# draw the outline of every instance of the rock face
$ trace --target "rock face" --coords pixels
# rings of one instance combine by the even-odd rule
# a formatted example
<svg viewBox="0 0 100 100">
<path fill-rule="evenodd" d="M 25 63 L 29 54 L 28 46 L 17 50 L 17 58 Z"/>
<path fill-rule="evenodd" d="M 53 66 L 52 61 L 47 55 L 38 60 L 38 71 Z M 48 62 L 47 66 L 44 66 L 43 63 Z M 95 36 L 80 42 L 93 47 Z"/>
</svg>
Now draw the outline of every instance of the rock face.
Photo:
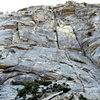
<svg viewBox="0 0 100 100">
<path fill-rule="evenodd" d="M 51 100 L 86 100 L 84 99 L 79 99 L 80 94 L 89 100 L 100 100 L 100 5 L 87 4 L 85 3 L 80 4 L 70 1 L 63 5 L 57 5 L 56 7 L 44 6 L 38 6 L 26 8 L 20 10 L 16 12 L 12 12 L 11 14 L 4 15 L 0 15 L 0 86 L 0 100 L 12 100 L 15 98 L 16 92 L 14 94 L 15 88 L 11 85 L 12 81 L 18 82 L 19 81 L 31 82 L 37 79 L 42 80 L 50 80 L 59 82 L 63 81 L 70 85 L 71 91 L 60 97 L 60 99 L 54 98 Z M 4 93 L 10 93 L 5 97 Z"/>
</svg>

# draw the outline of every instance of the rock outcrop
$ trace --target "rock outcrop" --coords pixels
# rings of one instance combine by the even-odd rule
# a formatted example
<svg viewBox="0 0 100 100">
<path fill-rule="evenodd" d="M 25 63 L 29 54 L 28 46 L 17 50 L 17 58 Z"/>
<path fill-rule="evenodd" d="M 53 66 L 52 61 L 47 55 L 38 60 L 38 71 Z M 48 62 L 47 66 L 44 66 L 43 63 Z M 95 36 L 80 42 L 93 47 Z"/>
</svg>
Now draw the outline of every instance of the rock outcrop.
<svg viewBox="0 0 100 100">
<path fill-rule="evenodd" d="M 4 15 L 0 14 L 0 100 L 14 100 L 16 94 L 16 88 L 23 88 L 20 86 L 12 86 L 12 81 L 17 82 L 22 81 L 27 82 L 31 82 L 35 80 L 50 80 L 54 82 L 64 82 L 68 84 L 71 89 L 68 93 L 63 94 L 59 96 L 59 99 L 56 96 L 50 100 L 85 100 L 86 99 L 80 99 L 80 95 L 88 100 L 100 100 L 100 5 L 82 3 L 80 4 L 70 1 L 63 5 L 57 5 L 56 7 L 48 6 L 34 6 L 27 8 L 21 9 L 16 12 L 12 12 L 11 14 Z"/>
</svg>

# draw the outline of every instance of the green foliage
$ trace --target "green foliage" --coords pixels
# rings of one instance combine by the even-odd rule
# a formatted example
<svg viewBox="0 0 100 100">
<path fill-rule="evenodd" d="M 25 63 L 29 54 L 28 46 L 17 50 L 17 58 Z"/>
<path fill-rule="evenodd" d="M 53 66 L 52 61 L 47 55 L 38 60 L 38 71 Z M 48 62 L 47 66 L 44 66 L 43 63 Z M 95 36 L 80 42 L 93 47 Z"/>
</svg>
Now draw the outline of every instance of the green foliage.
<svg viewBox="0 0 100 100">
<path fill-rule="evenodd" d="M 68 89 L 68 85 L 64 84 L 66 83 L 60 84 L 55 83 L 52 88 L 53 93 L 54 92 L 59 91 L 57 92 L 62 91 L 65 93 L 71 90 L 70 89 L 69 87 Z"/>
<path fill-rule="evenodd" d="M 16 98 L 24 98 L 21 100 L 39 100 L 37 99 L 41 96 L 38 92 L 39 84 L 34 82 L 17 82 L 19 83 L 15 82 L 12 82 L 13 85 L 23 85 L 25 87 L 21 90 L 18 90 L 18 94 Z M 32 97 L 27 99 L 26 95 L 31 95 L 32 93 Z"/>
<path fill-rule="evenodd" d="M 50 81 L 35 81 L 33 82 L 12 82 L 13 85 L 22 85 L 25 87 L 23 89 L 19 90 L 18 89 L 18 94 L 16 98 L 16 100 L 20 99 L 18 98 L 23 98 L 20 100 L 40 100 L 40 99 L 44 94 L 49 93 L 63 91 L 65 93 L 71 90 L 70 89 L 69 87 L 68 89 L 68 85 L 64 83 L 62 84 L 56 84 L 58 83 L 52 84 L 52 82 Z M 31 95 L 31 96 L 27 98 L 27 95 Z M 43 88 L 40 87 L 41 85 L 42 87 Z M 40 88 L 40 92 L 39 90 Z"/>
<path fill-rule="evenodd" d="M 40 81 L 42 80 L 39 81 L 35 80 L 35 82 L 41 85 L 47 86 L 51 84 L 53 83 L 50 81 Z"/>
</svg>

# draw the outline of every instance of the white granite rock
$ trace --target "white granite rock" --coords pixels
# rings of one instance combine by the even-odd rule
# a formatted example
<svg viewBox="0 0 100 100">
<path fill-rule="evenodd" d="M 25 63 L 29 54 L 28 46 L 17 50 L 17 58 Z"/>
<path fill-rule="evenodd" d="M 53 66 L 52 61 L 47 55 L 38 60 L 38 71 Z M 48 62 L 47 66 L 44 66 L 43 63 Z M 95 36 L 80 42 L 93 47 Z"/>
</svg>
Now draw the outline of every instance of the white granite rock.
<svg viewBox="0 0 100 100">
<path fill-rule="evenodd" d="M 26 8 L 10 14 L 4 15 L 0 15 L 0 85 L 1 83 L 0 90 L 0 100 L 13 100 L 16 96 L 16 88 L 11 85 L 12 81 L 19 82 L 17 81 L 31 82 L 37 79 L 42 80 L 50 80 L 53 82 L 57 81 L 58 82 L 63 81 L 67 83 L 71 89 L 71 91 L 61 96 L 62 100 L 71 100 L 73 94 L 73 100 L 79 100 L 81 94 L 88 100 L 100 100 L 100 43 L 100 16 L 100 12 L 99 5 L 84 4 L 84 3 L 80 4 L 70 1 L 63 5 L 57 5 L 56 7 L 44 6 L 39 6 Z M 55 100 L 56 97 L 51 100 Z"/>
</svg>

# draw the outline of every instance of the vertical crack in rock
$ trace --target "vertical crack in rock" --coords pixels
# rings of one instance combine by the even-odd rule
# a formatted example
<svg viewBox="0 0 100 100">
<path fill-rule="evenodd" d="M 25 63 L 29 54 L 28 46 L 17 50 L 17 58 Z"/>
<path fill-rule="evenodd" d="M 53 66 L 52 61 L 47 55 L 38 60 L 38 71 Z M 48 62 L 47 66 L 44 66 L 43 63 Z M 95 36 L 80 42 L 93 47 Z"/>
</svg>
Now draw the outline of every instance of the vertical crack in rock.
<svg viewBox="0 0 100 100">
<path fill-rule="evenodd" d="M 16 31 L 18 31 L 19 32 L 18 21 L 16 24 Z"/>
<path fill-rule="evenodd" d="M 56 34 L 57 46 L 59 50 L 59 42 L 58 37 L 57 26 L 57 22 L 56 11 L 54 10 L 55 11 L 51 10 L 53 11 L 54 19 L 54 31 Z"/>
<path fill-rule="evenodd" d="M 90 57 L 88 57 L 85 53 L 85 52 L 77 37 L 77 35 L 73 27 L 73 31 L 76 37 L 76 39 L 85 57 L 87 57 L 90 60 L 93 65 L 96 65 L 94 62 Z M 99 81 L 96 79 L 96 77 L 91 73 L 91 75 L 88 73 L 91 78 L 92 78 L 100 84 Z M 82 83 L 82 80 L 80 78 L 78 78 L 81 81 L 85 93 L 85 87 L 84 87 L 84 84 Z M 91 75 L 92 75 L 92 76 Z"/>
<path fill-rule="evenodd" d="M 70 97 L 71 95 L 70 100 L 75 99 L 75 100 L 82 99 L 86 99 L 79 95 L 81 94 L 90 100 L 99 100 L 100 96 L 100 87 L 99 89 L 100 81 L 100 69 L 96 67 L 99 62 L 99 43 L 100 45 L 99 36 L 99 24 L 100 18 L 99 13 L 100 7 L 93 7 L 90 3 L 89 5 L 79 4 L 73 2 L 69 2 L 64 5 L 58 5 L 55 7 L 42 6 L 30 7 L 21 11 L 12 13 L 11 16 L 7 15 L 0 17 L 0 42 L 1 40 L 0 47 L 0 82 L 1 86 L 11 84 L 11 80 L 17 82 L 21 81 L 25 82 L 26 81 L 30 82 L 36 80 L 50 81 L 58 83 L 66 82 L 72 90 L 67 93 L 57 96 L 62 97 L 58 99 L 64 99 L 63 95 Z M 0 92 L 0 99 L 6 97 L 8 100 L 11 96 L 7 97 L 5 96 L 8 93 L 8 96 L 10 92 L 10 90 L 7 92 L 5 88 L 5 95 L 3 95 L 2 94 L 2 88 Z M 95 24 L 94 28 L 92 25 Z"/>
<path fill-rule="evenodd" d="M 75 35 L 77 41 L 82 51 L 82 52 L 84 55 L 86 57 L 90 60 L 93 65 L 97 66 L 95 63 L 92 59 L 91 57 L 90 59 L 89 55 L 88 57 L 84 49 L 83 48 L 83 47 L 80 43 L 78 39 L 77 35 L 73 27 L 73 31 Z"/>
<path fill-rule="evenodd" d="M 93 65 L 98 66 L 89 53 L 84 49 L 83 44 L 80 43 L 75 30 L 74 31 L 74 27 L 73 29 L 74 33 L 76 37 L 76 41 L 77 39 L 79 46 L 80 44 L 81 50 L 82 48 L 83 55 L 89 59 Z M 90 22 L 89 22 L 87 18 L 85 18 L 83 19 L 80 15 L 79 17 L 76 13 L 75 15 L 77 19 L 81 19 L 89 24 L 91 26 L 90 30 L 92 27 L 94 30 L 94 25 Z M 87 43 L 89 41 L 86 41 L 86 45 Z M 78 31 L 77 30 L 77 32 L 78 32 Z"/>
<path fill-rule="evenodd" d="M 18 33 L 18 37 L 20 40 L 19 31 L 19 23 L 17 21 L 16 26 L 16 30 Z"/>
<path fill-rule="evenodd" d="M 20 41 L 19 30 L 19 26 L 18 25 L 19 23 L 17 21 L 16 26 L 16 30 L 13 34 L 13 44 L 16 43 L 20 42 L 21 40 Z"/>
<path fill-rule="evenodd" d="M 86 52 L 84 50 L 78 39 L 77 35 L 73 27 L 73 32 L 74 32 L 76 39 L 85 57 L 87 57 L 91 62 L 93 65 L 96 65 L 95 62 L 92 60 L 92 58 L 91 58 L 86 55 Z M 100 84 L 100 82 L 96 79 L 96 77 L 93 75 L 93 73 L 90 73 L 90 74 L 87 72 L 91 78 L 93 78 L 97 83 Z M 83 91 L 85 92 L 85 87 L 84 87 L 84 84 L 82 83 L 82 80 L 79 77 L 77 77 L 80 80 L 83 87 Z M 90 75 L 91 74 L 91 75 Z"/>
</svg>

